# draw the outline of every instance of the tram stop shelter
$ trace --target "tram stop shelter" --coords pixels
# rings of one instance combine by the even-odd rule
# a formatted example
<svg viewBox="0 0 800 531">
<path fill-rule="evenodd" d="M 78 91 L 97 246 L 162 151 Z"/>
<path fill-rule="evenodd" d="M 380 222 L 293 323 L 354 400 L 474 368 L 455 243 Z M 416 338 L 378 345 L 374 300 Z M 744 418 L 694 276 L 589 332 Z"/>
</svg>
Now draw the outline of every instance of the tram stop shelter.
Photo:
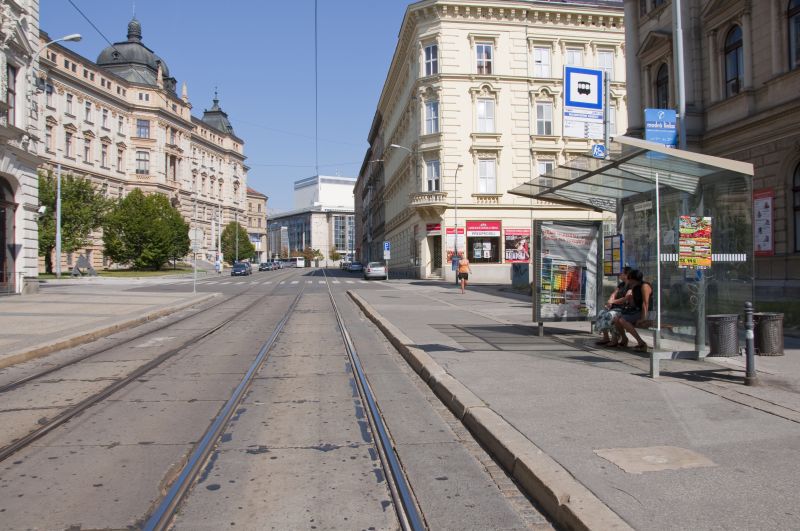
<svg viewBox="0 0 800 531">
<path fill-rule="evenodd" d="M 597 269 L 598 302 L 595 308 L 600 308 L 616 285 L 615 275 L 602 276 L 627 265 L 640 270 L 653 287 L 654 301 L 649 317 L 652 321 L 653 349 L 661 358 L 702 357 L 708 354 L 706 343 L 706 316 L 742 313 L 745 301 L 753 301 L 754 289 L 753 168 L 752 164 L 675 149 L 644 140 L 621 136 L 611 142 L 608 158 L 595 158 L 588 154 L 579 156 L 553 170 L 511 190 L 512 194 L 594 211 L 616 213 L 618 253 L 598 253 L 600 260 L 617 260 L 618 264 L 607 264 Z M 771 239 L 771 217 L 768 224 L 759 223 L 759 231 L 768 226 L 770 233 L 755 236 Z"/>
</svg>

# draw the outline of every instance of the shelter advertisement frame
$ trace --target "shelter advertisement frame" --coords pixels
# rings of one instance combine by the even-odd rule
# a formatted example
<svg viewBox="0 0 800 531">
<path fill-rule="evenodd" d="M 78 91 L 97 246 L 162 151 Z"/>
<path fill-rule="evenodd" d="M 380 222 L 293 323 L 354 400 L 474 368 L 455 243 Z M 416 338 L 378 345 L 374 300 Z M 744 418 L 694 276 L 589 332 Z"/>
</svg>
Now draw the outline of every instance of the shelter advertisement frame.
<svg viewBox="0 0 800 531">
<path fill-rule="evenodd" d="M 596 317 L 602 292 L 602 221 L 560 220 L 536 220 L 534 224 L 535 247 L 534 262 L 533 320 L 540 323 L 566 321 L 592 321 Z"/>
</svg>

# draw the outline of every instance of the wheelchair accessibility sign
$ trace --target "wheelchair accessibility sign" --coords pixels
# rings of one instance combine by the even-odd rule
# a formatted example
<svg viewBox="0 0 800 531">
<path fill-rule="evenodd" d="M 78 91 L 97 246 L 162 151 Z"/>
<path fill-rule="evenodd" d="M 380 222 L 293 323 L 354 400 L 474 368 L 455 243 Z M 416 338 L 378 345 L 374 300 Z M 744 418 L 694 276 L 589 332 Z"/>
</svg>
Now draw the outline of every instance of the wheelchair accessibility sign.
<svg viewBox="0 0 800 531">
<path fill-rule="evenodd" d="M 565 77 L 564 84 L 565 88 L 564 123 L 564 136 L 588 139 L 599 139 L 603 137 L 603 71 L 599 70 L 567 66 L 565 70 Z"/>
</svg>

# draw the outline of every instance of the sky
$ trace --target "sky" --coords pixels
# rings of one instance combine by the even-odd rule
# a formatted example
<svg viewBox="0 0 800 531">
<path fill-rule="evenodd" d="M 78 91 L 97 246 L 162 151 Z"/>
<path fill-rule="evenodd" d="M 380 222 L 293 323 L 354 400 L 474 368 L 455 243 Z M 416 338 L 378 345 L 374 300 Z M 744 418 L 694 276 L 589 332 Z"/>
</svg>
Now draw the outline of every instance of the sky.
<svg viewBox="0 0 800 531">
<path fill-rule="evenodd" d="M 201 117 L 204 109 L 211 108 L 215 90 L 237 136 L 245 141 L 246 164 L 250 167 L 247 185 L 269 196 L 269 211 L 274 212 L 293 209 L 293 182 L 316 174 L 315 117 L 314 0 L 229 0 L 225 2 L 206 0 L 40 0 L 40 26 L 52 39 L 79 32 L 84 38 L 79 42 L 61 43 L 92 62 L 110 42 L 126 41 L 127 26 L 134 12 L 142 27 L 143 43 L 164 60 L 179 88 L 186 82 L 193 115 Z M 367 137 L 397 41 L 408 0 L 317 0 L 318 98 L 319 174 L 356 176 L 368 147 Z"/>
</svg>

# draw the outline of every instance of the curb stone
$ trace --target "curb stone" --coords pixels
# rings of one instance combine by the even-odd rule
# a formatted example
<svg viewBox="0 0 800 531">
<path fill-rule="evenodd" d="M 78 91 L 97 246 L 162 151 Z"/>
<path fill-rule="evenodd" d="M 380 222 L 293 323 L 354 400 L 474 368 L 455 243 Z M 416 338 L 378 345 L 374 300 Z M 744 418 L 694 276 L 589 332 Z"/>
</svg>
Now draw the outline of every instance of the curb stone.
<svg viewBox="0 0 800 531">
<path fill-rule="evenodd" d="M 386 319 L 353 290 L 347 290 L 348 294 L 370 320 L 374 323 L 441 400 L 462 422 L 494 457 L 497 461 L 520 485 L 523 491 L 544 509 L 548 516 L 558 524 L 572 530 L 587 531 L 592 529 L 615 530 L 632 530 L 630 526 L 564 468 L 482 401 L 464 385 L 450 375 L 429 355 L 414 345 L 412 340 Z"/>
<path fill-rule="evenodd" d="M 117 332 L 131 328 L 176 312 L 188 307 L 204 302 L 220 294 L 212 293 L 175 305 L 153 311 L 145 315 L 125 321 L 120 321 L 112 324 L 46 343 L 30 349 L 10 353 L 0 360 L 0 370 L 5 368 L 41 357 L 63 349 L 70 348 L 102 338 Z"/>
</svg>

